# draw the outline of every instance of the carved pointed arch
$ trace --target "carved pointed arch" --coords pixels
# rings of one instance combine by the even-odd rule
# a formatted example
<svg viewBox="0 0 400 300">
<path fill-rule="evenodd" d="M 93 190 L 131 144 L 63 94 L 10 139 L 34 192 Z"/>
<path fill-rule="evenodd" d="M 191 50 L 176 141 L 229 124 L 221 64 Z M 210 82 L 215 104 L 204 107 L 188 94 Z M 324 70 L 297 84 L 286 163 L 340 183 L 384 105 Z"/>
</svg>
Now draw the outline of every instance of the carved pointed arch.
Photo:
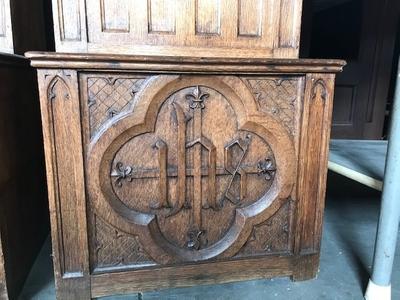
<svg viewBox="0 0 400 300">
<path fill-rule="evenodd" d="M 323 79 L 320 78 L 314 82 L 312 90 L 312 100 L 315 101 L 319 94 L 321 100 L 326 101 L 327 97 L 327 90 L 326 85 Z"/>
<path fill-rule="evenodd" d="M 71 98 L 70 94 L 71 96 L 70 90 L 68 85 L 65 81 L 64 79 L 57 75 L 53 77 L 48 86 L 48 92 L 47 90 L 48 99 L 51 101 L 55 100 L 57 97 L 61 97 L 64 100 L 68 100 Z"/>
</svg>

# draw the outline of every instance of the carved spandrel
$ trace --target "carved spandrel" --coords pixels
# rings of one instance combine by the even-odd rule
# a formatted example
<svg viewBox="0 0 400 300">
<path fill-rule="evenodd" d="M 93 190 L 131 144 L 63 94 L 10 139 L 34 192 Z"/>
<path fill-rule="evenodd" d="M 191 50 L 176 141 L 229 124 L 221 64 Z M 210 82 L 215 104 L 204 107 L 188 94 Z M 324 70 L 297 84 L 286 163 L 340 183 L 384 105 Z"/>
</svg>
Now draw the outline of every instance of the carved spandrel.
<svg viewBox="0 0 400 300">
<path fill-rule="evenodd" d="M 137 237 L 135 236 L 128 235 L 118 230 L 107 224 L 97 216 L 94 216 L 94 247 L 93 251 L 94 265 L 97 268 L 104 268 L 143 265 L 150 265 L 154 263 L 144 250 L 144 249 Z"/>
<path fill-rule="evenodd" d="M 255 201 L 265 193 L 272 183 L 276 169 L 274 157 L 267 143 L 254 133 L 237 131 L 237 126 L 230 106 L 219 93 L 206 87 L 194 86 L 180 91 L 170 97 L 165 103 L 160 111 L 155 133 L 140 136 L 115 157 L 110 175 L 114 190 L 129 206 L 139 211 L 157 214 L 161 231 L 180 247 L 194 250 L 198 250 L 213 244 L 227 229 L 237 207 L 245 206 Z M 216 111 L 220 111 L 219 116 L 227 121 L 224 127 L 213 124 Z M 177 234 L 170 229 L 176 222 L 180 223 Z M 148 201 L 139 201 L 136 196 L 138 193 Z M 216 218 L 221 218 L 222 224 L 216 224 Z M 131 156 L 132 150 L 137 156 Z M 269 163 L 266 170 L 265 162 Z"/>
<path fill-rule="evenodd" d="M 276 213 L 267 220 L 257 225 L 253 226 L 253 228 L 249 238 L 245 244 L 235 257 L 238 257 L 257 255 L 264 255 L 280 253 L 284 253 L 289 251 L 289 244 L 290 212 L 290 201 L 287 201 Z"/>
<path fill-rule="evenodd" d="M 90 77 L 87 79 L 88 97 L 89 116 L 90 132 L 92 137 L 106 121 L 130 109 L 133 103 L 135 95 L 140 89 L 146 78 L 101 77 Z"/>
<path fill-rule="evenodd" d="M 296 104 L 299 99 L 299 90 L 301 81 L 297 78 L 256 78 L 247 80 L 261 111 L 266 112 L 284 124 L 288 129 L 290 133 L 294 134 L 296 121 L 295 117 L 296 113 Z"/>
</svg>

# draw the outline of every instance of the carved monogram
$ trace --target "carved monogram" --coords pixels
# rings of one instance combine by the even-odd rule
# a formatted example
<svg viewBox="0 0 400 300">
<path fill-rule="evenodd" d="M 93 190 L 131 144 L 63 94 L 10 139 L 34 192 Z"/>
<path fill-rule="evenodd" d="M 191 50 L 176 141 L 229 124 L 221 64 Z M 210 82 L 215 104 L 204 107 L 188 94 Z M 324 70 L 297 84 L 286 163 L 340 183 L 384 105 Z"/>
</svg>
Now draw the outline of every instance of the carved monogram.
<svg viewBox="0 0 400 300">
<path fill-rule="evenodd" d="M 159 122 L 162 127 L 151 137 L 139 137 L 136 146 L 124 146 L 115 158 L 110 175 L 117 194 L 138 210 L 151 212 L 159 216 L 159 223 L 167 225 L 179 219 L 185 219 L 184 226 L 179 230 L 185 230 L 185 240 L 178 235 L 171 237 L 180 247 L 193 250 L 199 250 L 217 241 L 214 237 L 210 242 L 208 232 L 211 222 L 206 218 L 219 217 L 218 211 L 223 215 L 232 215 L 233 209 L 257 200 L 270 186 L 276 172 L 275 159 L 267 143 L 255 134 L 248 132 L 237 132 L 234 117 L 228 122 L 232 124 L 224 124 L 233 114 L 232 109 L 219 93 L 206 87 L 194 86 L 180 91 L 171 96 L 160 111 Z M 135 194 L 140 190 L 147 195 L 148 200 L 139 204 L 135 203 Z M 213 110 L 220 110 L 221 125 L 209 117 Z M 124 148 L 137 152 L 136 163 L 130 162 L 128 152 Z M 255 184 L 254 191 L 248 191 L 249 177 Z M 228 226 L 229 220 L 222 217 L 222 228 Z M 228 130 L 228 139 L 216 140 L 224 135 L 224 130 Z M 230 213 L 224 211 L 225 201 L 229 203 L 228 209 Z M 172 231 L 165 229 L 165 234 L 171 236 Z M 212 211 L 211 214 L 204 211 Z M 151 161 L 142 162 L 147 159 Z"/>
<path fill-rule="evenodd" d="M 261 111 L 263 111 L 271 115 L 281 121 L 293 135 L 296 122 L 295 118 L 296 108 L 296 102 L 299 98 L 300 79 L 296 78 L 265 78 L 261 79 L 257 78 L 247 80 L 259 105 Z"/>
<path fill-rule="evenodd" d="M 88 101 L 90 120 L 90 128 L 91 136 L 93 136 L 106 121 L 115 116 L 130 109 L 134 99 L 135 94 L 138 92 L 145 79 L 144 77 L 134 78 L 108 77 L 90 77 L 87 79 L 88 95 Z"/>
</svg>

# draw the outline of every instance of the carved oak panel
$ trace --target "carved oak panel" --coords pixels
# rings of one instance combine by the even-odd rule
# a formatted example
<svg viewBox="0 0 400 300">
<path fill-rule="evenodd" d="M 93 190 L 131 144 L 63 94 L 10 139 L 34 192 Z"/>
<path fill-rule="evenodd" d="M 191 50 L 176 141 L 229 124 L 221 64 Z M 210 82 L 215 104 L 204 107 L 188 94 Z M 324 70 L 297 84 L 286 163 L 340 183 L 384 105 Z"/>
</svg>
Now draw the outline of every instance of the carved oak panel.
<svg viewBox="0 0 400 300">
<path fill-rule="evenodd" d="M 260 118 L 249 117 L 251 110 L 258 111 L 260 105 L 254 95 L 258 93 L 273 95 L 269 99 L 275 99 L 276 86 L 270 85 L 251 86 L 252 79 L 228 76 L 198 77 L 155 76 L 147 79 L 130 79 L 124 75 L 107 78 L 89 74 L 82 77 L 83 84 L 87 90 L 89 129 L 92 141 L 91 153 L 88 157 L 88 181 L 93 183 L 89 189 L 90 200 L 101 218 L 118 232 L 125 231 L 144 245 L 143 250 L 157 263 L 177 261 L 194 261 L 220 257 L 230 257 L 240 250 L 258 225 L 273 215 L 293 190 L 296 159 L 293 136 L 289 133 L 284 120 L 268 112 Z M 102 107 L 104 102 L 110 103 L 102 111 L 102 121 L 106 112 L 118 106 L 125 113 L 111 115 L 106 123 L 96 122 L 93 101 Z M 275 100 L 281 104 L 291 106 L 296 100 L 299 79 L 293 79 L 292 95 Z M 118 264 L 136 265 L 135 261 L 117 260 Z M 286 121 L 295 127 L 294 108 L 291 120 Z M 260 78 L 257 82 L 273 81 L 273 78 Z M 100 133 L 94 137 L 92 132 L 94 128 Z M 289 242 L 287 237 L 284 247 L 288 248 Z M 271 242 L 277 237 L 272 232 Z M 99 230 L 96 222 L 93 230 Z M 97 252 L 99 247 L 92 247 Z M 283 153 L 279 148 L 286 149 Z M 96 267 L 102 266 L 97 262 Z"/>
<path fill-rule="evenodd" d="M 313 279 L 318 269 L 334 76 L 344 66 L 342 61 L 187 58 L 49 54 L 31 53 L 33 65 L 39 67 L 38 74 L 44 137 L 57 297 L 61 299 L 84 299 L 164 288 L 290 275 L 295 280 Z M 123 27 L 124 19 L 120 23 L 106 15 L 109 30 Z M 256 23 L 241 23 L 243 32 L 254 33 Z M 239 1 L 243 15 L 251 8 L 248 1 Z M 108 0 L 103 3 L 111 8 L 112 1 Z M 208 1 L 198 1 L 199 7 Z M 161 13 L 154 10 L 154 17 Z"/>
</svg>

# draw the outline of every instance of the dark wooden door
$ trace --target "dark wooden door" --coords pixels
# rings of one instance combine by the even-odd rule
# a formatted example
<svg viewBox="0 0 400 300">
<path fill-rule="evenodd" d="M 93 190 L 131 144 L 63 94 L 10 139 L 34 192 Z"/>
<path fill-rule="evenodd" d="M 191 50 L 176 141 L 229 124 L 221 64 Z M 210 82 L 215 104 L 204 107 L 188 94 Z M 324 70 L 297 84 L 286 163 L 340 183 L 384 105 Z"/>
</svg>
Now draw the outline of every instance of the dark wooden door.
<svg viewBox="0 0 400 300">
<path fill-rule="evenodd" d="M 304 42 L 302 56 L 316 58 L 339 58 L 347 60 L 348 64 L 343 72 L 337 76 L 335 91 L 332 131 L 332 138 L 380 139 L 382 134 L 393 56 L 393 52 L 399 17 L 399 4 L 397 0 L 387 0 L 383 1 L 367 0 L 315 0 L 310 3 L 305 3 L 304 8 L 302 40 Z"/>
</svg>

